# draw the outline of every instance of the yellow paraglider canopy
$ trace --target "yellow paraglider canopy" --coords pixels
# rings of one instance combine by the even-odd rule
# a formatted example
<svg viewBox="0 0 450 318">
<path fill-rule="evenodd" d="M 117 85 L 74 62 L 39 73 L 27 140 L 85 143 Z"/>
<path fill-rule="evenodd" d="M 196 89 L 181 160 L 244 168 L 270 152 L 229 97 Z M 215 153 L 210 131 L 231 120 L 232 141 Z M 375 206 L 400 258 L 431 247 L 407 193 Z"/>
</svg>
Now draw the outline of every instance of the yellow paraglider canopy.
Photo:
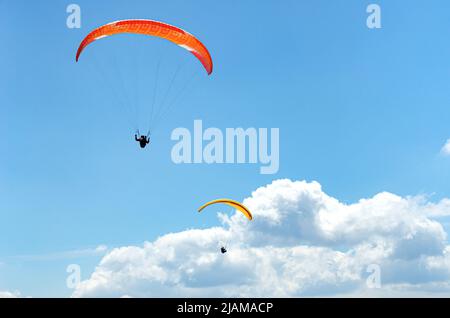
<svg viewBox="0 0 450 318">
<path fill-rule="evenodd" d="M 199 208 L 198 212 L 200 212 L 207 207 L 214 204 L 225 204 L 230 206 L 238 210 L 244 214 L 249 220 L 250 220 L 254 219 L 251 213 L 245 206 L 238 202 L 230 199 L 219 199 L 208 202 Z"/>
</svg>

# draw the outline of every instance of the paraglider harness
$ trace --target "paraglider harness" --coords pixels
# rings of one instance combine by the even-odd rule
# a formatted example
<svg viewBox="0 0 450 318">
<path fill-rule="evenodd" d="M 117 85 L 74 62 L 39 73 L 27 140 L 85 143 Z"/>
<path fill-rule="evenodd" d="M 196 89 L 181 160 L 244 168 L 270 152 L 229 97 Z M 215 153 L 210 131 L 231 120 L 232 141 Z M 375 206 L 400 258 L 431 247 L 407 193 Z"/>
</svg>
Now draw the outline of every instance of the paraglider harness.
<svg viewBox="0 0 450 318">
<path fill-rule="evenodd" d="M 145 148 L 147 144 L 151 143 L 150 142 L 149 133 L 147 136 L 143 135 L 142 135 L 138 138 L 137 136 L 140 134 L 138 129 L 135 135 L 135 140 L 139 142 L 141 148 Z"/>
</svg>

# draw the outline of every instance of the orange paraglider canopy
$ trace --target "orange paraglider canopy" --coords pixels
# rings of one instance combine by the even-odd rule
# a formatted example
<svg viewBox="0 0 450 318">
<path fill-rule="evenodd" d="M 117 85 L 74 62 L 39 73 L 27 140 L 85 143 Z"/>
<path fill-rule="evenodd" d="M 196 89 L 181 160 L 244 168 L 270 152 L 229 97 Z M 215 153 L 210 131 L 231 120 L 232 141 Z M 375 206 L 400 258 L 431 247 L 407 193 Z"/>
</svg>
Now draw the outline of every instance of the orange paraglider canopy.
<svg viewBox="0 0 450 318">
<path fill-rule="evenodd" d="M 218 199 L 209 202 L 200 207 L 198 211 L 200 212 L 207 207 L 214 204 L 225 204 L 230 206 L 236 209 L 242 213 L 244 214 L 246 218 L 252 221 L 253 217 L 249 209 L 242 204 L 236 201 L 229 199 Z"/>
<path fill-rule="evenodd" d="M 161 22 L 150 20 L 137 20 L 122 20 L 106 24 L 94 30 L 85 37 L 79 46 L 76 56 L 76 60 L 77 62 L 83 50 L 91 43 L 101 38 L 110 36 L 116 34 L 128 33 L 135 34 L 140 34 L 159 37 L 170 41 L 191 52 L 202 64 L 209 75 L 212 73 L 213 67 L 212 59 L 208 50 L 198 39 L 191 34 L 177 27 Z"/>
</svg>

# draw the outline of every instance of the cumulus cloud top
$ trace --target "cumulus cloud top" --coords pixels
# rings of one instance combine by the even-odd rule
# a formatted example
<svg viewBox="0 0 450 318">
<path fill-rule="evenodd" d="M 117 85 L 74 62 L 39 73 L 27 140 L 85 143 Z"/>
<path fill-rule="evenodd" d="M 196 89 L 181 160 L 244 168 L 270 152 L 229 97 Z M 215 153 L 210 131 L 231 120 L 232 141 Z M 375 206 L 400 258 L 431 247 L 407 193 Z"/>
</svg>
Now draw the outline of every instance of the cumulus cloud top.
<svg viewBox="0 0 450 318">
<path fill-rule="evenodd" d="M 276 181 L 255 191 L 243 202 L 254 214 L 254 221 L 250 222 L 239 213 L 231 215 L 218 214 L 223 226 L 199 230 L 190 230 L 165 235 L 152 242 L 146 242 L 141 246 L 131 246 L 113 249 L 102 260 L 88 280 L 82 282 L 74 292 L 73 297 L 140 297 L 225 296 L 279 297 L 302 296 L 329 296 L 345 294 L 367 294 L 367 269 L 370 264 L 379 264 L 383 288 L 395 291 L 395 295 L 422 286 L 443 284 L 450 279 L 450 248 L 446 245 L 447 236 L 442 226 L 433 216 L 449 215 L 450 205 L 448 199 L 434 204 L 421 197 L 402 197 L 385 192 L 352 204 L 345 204 L 325 193 L 318 182 L 293 181 L 285 179 Z M 217 250 L 221 244 L 227 245 L 229 252 L 223 255 Z"/>
</svg>

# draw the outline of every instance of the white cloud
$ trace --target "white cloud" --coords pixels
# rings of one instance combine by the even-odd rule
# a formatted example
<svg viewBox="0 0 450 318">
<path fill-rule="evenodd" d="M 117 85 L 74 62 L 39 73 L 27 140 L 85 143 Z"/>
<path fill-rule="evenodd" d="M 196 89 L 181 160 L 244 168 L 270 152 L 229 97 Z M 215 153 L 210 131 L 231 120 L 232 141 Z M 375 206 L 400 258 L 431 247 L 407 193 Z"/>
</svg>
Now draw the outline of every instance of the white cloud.
<svg viewBox="0 0 450 318">
<path fill-rule="evenodd" d="M 447 156 L 450 156 L 450 139 L 448 139 L 445 145 L 442 147 L 441 152 L 443 154 Z"/>
<path fill-rule="evenodd" d="M 20 297 L 20 293 L 16 292 L 2 291 L 0 291 L 0 298 L 16 298 Z"/>
<path fill-rule="evenodd" d="M 241 296 L 266 297 L 359 295 L 368 296 L 414 295 L 421 293 L 450 293 L 450 288 L 446 287 L 450 278 L 450 249 L 447 245 L 447 235 L 442 226 L 431 216 L 450 215 L 450 205 L 444 200 L 438 203 L 430 203 L 423 197 L 402 197 L 385 192 L 349 205 L 342 203 L 323 192 L 319 183 L 302 181 L 278 180 L 253 192 L 243 203 L 254 213 L 254 221 L 249 222 L 239 213 L 230 216 L 219 214 L 223 226 L 200 230 L 196 229 L 164 235 L 153 242 L 146 242 L 141 246 L 131 246 L 113 249 L 102 260 L 88 280 L 82 282 L 74 292 L 73 297 L 112 297 Z M 382 287 L 379 291 L 366 288 L 367 268 L 368 264 L 380 264 Z M 222 255 L 219 251 L 220 244 L 226 244 L 229 251 Z"/>
</svg>

